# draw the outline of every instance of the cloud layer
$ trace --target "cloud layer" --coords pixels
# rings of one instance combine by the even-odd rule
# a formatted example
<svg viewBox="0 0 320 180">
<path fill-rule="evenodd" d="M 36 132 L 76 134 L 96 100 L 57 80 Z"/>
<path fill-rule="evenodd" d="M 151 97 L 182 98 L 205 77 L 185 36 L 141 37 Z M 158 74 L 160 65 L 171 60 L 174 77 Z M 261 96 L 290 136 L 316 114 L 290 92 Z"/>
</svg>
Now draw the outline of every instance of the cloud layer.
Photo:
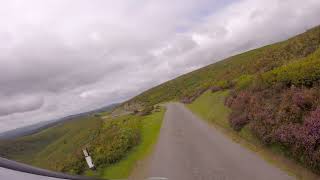
<svg viewBox="0 0 320 180">
<path fill-rule="evenodd" d="M 179 75 L 219 60 L 225 57 L 270 43 L 282 40 L 301 32 L 320 23 L 320 0 L 271 0 L 267 1 L 261 0 L 222 1 L 214 0 L 141 0 L 137 1 L 121 0 L 116 1 L 88 0 L 32 0 L 28 1 L 14 0 L 3 0 L 0 5 L 0 89 L 0 132 L 34 123 L 88 110 L 112 103 L 125 100 L 146 89 Z"/>
</svg>

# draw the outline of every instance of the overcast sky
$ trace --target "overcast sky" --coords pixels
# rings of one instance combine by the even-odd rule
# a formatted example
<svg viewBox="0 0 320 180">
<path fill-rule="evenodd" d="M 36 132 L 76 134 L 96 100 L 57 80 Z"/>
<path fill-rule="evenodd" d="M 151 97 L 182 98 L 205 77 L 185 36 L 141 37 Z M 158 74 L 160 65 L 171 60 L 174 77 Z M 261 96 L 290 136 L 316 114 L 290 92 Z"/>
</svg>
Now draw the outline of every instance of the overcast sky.
<svg viewBox="0 0 320 180">
<path fill-rule="evenodd" d="M 109 104 L 123 101 L 153 86 L 182 74 L 222 59 L 231 55 L 288 38 L 320 23 L 320 0 L 181 0 L 45 0 L 0 0 L 0 132 L 35 123 L 89 110 Z"/>
</svg>

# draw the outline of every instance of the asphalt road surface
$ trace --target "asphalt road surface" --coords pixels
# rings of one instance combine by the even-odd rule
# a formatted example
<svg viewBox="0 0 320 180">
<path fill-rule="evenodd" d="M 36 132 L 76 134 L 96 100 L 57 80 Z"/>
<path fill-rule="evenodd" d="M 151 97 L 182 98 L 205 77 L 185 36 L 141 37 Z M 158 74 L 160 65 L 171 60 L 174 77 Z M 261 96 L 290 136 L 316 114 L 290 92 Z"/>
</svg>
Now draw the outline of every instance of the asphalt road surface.
<svg viewBox="0 0 320 180">
<path fill-rule="evenodd" d="M 244 148 L 205 123 L 194 115 L 181 104 L 177 103 L 173 103 L 166 106 L 168 107 L 158 141 L 153 154 L 149 160 L 147 169 L 144 176 L 150 179 L 175 180 L 290 180 L 295 178 L 289 176 L 284 172 L 266 162 L 254 153 Z"/>
</svg>

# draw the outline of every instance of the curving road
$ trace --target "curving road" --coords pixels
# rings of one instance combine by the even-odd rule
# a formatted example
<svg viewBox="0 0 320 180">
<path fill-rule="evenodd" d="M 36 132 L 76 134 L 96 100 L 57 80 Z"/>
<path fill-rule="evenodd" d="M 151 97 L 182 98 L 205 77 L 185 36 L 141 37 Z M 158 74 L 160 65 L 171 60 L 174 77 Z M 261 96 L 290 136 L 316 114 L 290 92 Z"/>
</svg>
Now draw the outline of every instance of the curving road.
<svg viewBox="0 0 320 180">
<path fill-rule="evenodd" d="M 159 139 L 154 152 L 147 164 L 148 167 L 145 173 L 145 177 L 154 177 L 148 179 L 191 180 L 290 180 L 295 178 L 289 176 L 284 172 L 269 164 L 253 153 L 237 144 L 200 120 L 181 104 L 177 103 L 172 103 L 167 106 L 167 111 L 165 117 L 163 126 L 160 133 Z"/>
</svg>

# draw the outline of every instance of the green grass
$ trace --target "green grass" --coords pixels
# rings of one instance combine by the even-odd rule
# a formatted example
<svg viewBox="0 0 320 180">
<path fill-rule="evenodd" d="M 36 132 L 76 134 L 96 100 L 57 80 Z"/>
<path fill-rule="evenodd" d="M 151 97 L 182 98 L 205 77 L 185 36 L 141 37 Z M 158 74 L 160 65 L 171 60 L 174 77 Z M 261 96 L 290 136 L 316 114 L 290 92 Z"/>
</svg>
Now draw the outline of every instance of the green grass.
<svg viewBox="0 0 320 180">
<path fill-rule="evenodd" d="M 90 171 L 86 172 L 87 175 L 94 175 L 109 179 L 120 179 L 127 178 L 131 173 L 133 169 L 138 161 L 143 159 L 151 152 L 154 145 L 157 139 L 161 127 L 164 114 L 164 110 L 161 110 L 161 112 L 155 112 L 150 115 L 146 116 L 132 116 L 134 115 L 127 116 L 128 120 L 133 120 L 131 119 L 139 118 L 141 123 L 141 140 L 139 144 L 129 151 L 127 155 L 122 159 L 118 162 L 107 167 L 98 169 L 98 172 L 94 172 Z"/>
<path fill-rule="evenodd" d="M 39 167 L 53 170 L 57 171 L 61 171 L 67 164 L 71 163 L 77 159 L 77 152 L 80 151 L 83 146 L 91 140 L 92 140 L 98 131 L 102 124 L 101 120 L 92 116 L 88 116 L 64 123 L 58 125 L 47 129 L 40 132 L 36 134 L 20 138 L 15 140 L 0 142 L 0 152 L 1 156 L 7 157 L 11 159 L 33 165 Z"/>
<path fill-rule="evenodd" d="M 0 155 L 14 160 L 50 170 L 67 172 L 73 174 L 82 174 L 83 172 L 87 175 L 108 178 L 124 178 L 128 177 L 138 161 L 144 158 L 151 150 L 153 145 L 156 141 L 161 126 L 164 113 L 164 108 L 159 112 L 154 112 L 147 116 L 125 115 L 115 118 L 106 118 L 103 116 L 87 116 L 80 118 L 51 127 L 33 135 L 23 137 L 18 139 L 5 141 L 0 142 Z M 89 170 L 86 165 L 81 151 L 84 146 L 88 148 L 99 171 L 94 172 Z M 106 115 L 106 113 L 101 114 Z"/>
<path fill-rule="evenodd" d="M 319 49 L 312 54 L 304 58 L 299 61 L 293 62 L 284 66 L 279 67 L 274 69 L 274 70 L 266 72 L 267 73 L 262 74 L 261 82 L 259 83 L 263 82 L 271 87 L 276 84 L 280 84 L 300 86 L 312 86 L 313 83 L 319 80 L 320 80 L 320 49 Z"/>
<path fill-rule="evenodd" d="M 205 93 L 198 98 L 191 104 L 187 105 L 188 108 L 193 112 L 203 119 L 212 122 L 221 126 L 225 128 L 229 128 L 228 120 L 228 116 L 230 112 L 230 109 L 224 106 L 224 101 L 225 97 L 230 93 L 227 91 L 219 91 L 215 93 L 209 92 L 211 91 L 206 91 Z"/>
<path fill-rule="evenodd" d="M 214 124 L 226 130 L 234 133 L 238 136 L 247 140 L 254 143 L 259 143 L 258 139 L 251 133 L 248 127 L 243 128 L 240 132 L 235 132 L 231 127 L 228 120 L 229 114 L 232 112 L 229 108 L 224 105 L 225 99 L 229 94 L 229 93 L 228 89 L 224 91 L 220 91 L 213 93 L 211 91 L 207 91 L 194 101 L 193 103 L 186 105 L 191 111 L 202 119 Z"/>
</svg>

